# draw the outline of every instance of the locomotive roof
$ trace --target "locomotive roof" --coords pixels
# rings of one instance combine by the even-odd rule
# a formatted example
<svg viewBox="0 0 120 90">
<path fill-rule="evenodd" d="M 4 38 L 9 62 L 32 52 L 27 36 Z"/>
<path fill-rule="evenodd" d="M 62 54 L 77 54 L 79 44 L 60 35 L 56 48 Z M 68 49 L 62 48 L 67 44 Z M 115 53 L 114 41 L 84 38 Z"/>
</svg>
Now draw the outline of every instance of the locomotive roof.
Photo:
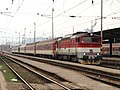
<svg viewBox="0 0 120 90">
<path fill-rule="evenodd" d="M 114 43 L 112 42 L 120 42 L 120 27 L 116 28 L 115 28 L 104 30 L 102 32 L 102 39 L 105 40 L 109 40 L 108 43 L 110 42 Z M 93 32 L 96 34 L 101 35 L 101 31 L 97 31 L 99 32 Z"/>
<path fill-rule="evenodd" d="M 63 37 L 65 38 L 61 38 L 61 40 L 66 40 L 71 38 L 69 37 Z"/>
<path fill-rule="evenodd" d="M 74 35 L 82 34 L 89 33 L 87 32 L 78 32 L 71 34 Z"/>
<path fill-rule="evenodd" d="M 99 35 L 91 33 L 85 32 L 77 32 L 75 33 L 74 33 L 71 35 L 61 38 L 61 40 L 66 40 L 71 38 L 75 38 L 81 36 L 99 36 Z"/>
<path fill-rule="evenodd" d="M 79 32 L 74 34 L 70 37 L 73 38 L 83 36 L 96 36 L 96 35 L 91 33 L 85 32 Z"/>
</svg>

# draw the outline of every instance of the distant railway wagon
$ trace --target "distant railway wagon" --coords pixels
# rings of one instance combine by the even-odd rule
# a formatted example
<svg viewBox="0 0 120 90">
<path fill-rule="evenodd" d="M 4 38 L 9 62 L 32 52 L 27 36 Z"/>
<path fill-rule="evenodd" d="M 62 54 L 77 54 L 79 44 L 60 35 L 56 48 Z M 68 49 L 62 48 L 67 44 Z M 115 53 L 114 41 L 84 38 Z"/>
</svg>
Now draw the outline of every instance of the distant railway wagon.
<svg viewBox="0 0 120 90">
<path fill-rule="evenodd" d="M 19 53 L 23 54 L 24 53 L 25 55 L 26 51 L 26 44 L 19 46 L 19 50 L 20 48 Z"/>
<path fill-rule="evenodd" d="M 86 63 L 89 64 L 87 63 L 93 64 L 100 63 L 101 59 L 102 61 L 101 48 L 101 37 L 97 35 L 92 34 L 85 32 L 79 32 L 72 34 L 68 36 L 52 39 L 38 42 L 30 44 L 28 44 L 20 46 L 20 53 L 29 54 L 31 54 L 43 57 L 56 58 L 60 60 L 63 59 L 63 60 L 74 61 L 82 63 Z M 13 51 L 11 52 L 14 52 L 14 48 Z"/>
<path fill-rule="evenodd" d="M 120 56 L 120 43 L 112 43 L 112 55 L 116 56 Z M 110 44 L 106 43 L 108 44 L 103 44 L 103 50 L 102 48 L 103 52 L 103 55 L 110 55 Z"/>
<path fill-rule="evenodd" d="M 34 54 L 35 52 L 35 44 L 33 43 L 31 44 L 25 44 L 27 45 L 23 48 L 26 50 L 23 51 L 27 54 Z"/>
<path fill-rule="evenodd" d="M 12 48 L 12 53 L 19 53 L 20 51 L 19 46 L 16 46 Z"/>
</svg>

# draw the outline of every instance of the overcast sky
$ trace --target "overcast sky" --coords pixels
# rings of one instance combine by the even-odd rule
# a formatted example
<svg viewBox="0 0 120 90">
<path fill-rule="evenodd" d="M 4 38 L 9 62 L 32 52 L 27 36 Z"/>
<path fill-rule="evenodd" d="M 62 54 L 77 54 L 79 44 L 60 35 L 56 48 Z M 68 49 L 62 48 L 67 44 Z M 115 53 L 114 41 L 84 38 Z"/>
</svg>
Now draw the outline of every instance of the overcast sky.
<svg viewBox="0 0 120 90">
<path fill-rule="evenodd" d="M 31 37 L 31 38 L 35 35 L 33 34 L 34 30 L 34 21 L 36 24 L 36 36 L 39 37 L 47 37 L 45 38 L 51 37 L 52 31 L 52 21 L 51 17 L 52 13 L 52 8 L 54 8 L 54 14 L 53 12 L 54 18 L 54 37 L 63 36 L 67 34 L 68 34 L 79 31 L 85 31 L 85 29 L 91 29 L 91 25 L 95 26 L 93 28 L 94 31 L 100 31 L 100 18 L 99 20 L 101 13 L 101 0 L 54 0 L 54 2 L 53 4 L 53 0 L 1 0 L 0 3 L 0 13 L 1 11 L 0 18 L 0 39 L 1 37 L 0 43 L 5 43 L 6 38 L 8 40 L 6 41 L 17 39 L 19 35 L 18 33 L 20 33 L 20 35 L 21 39 L 24 33 L 24 29 L 26 28 L 26 37 Z M 103 17 L 105 17 L 103 21 L 103 28 L 104 30 L 114 28 L 120 27 L 120 17 L 119 19 L 120 13 L 120 0 L 103 0 L 104 5 L 103 6 Z M 77 16 L 73 18 L 69 16 Z"/>
</svg>

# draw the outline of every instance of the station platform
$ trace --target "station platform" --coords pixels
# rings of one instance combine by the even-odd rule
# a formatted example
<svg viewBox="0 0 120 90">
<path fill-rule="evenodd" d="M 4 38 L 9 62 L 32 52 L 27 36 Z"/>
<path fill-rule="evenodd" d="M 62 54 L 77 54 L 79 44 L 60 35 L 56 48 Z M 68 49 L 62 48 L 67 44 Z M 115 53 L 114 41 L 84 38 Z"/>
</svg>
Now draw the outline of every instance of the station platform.
<svg viewBox="0 0 120 90">
<path fill-rule="evenodd" d="M 20 57 L 11 56 L 9 57 L 13 57 L 26 63 L 28 63 L 33 66 L 37 67 L 44 70 L 55 74 L 69 81 L 74 83 L 79 86 L 86 89 L 87 90 L 119 90 L 119 89 L 109 85 L 102 83 L 98 81 L 96 81 L 92 79 L 91 79 L 79 72 L 75 72 L 74 70 L 65 69 L 51 65 L 45 63 L 41 63 L 36 61 L 30 60 L 28 58 L 24 58 Z M 74 65 L 78 66 L 83 67 L 94 69 L 95 69 L 107 72 L 118 74 L 120 75 L 120 74 L 119 70 L 107 68 L 95 66 L 89 65 L 83 65 L 76 63 L 61 61 L 54 60 L 48 59 L 45 60 L 47 61 L 56 62 Z M 37 60 L 42 59 L 43 61 L 43 58 L 33 57 L 31 58 L 35 59 L 39 59 Z M 31 57 L 30 55 L 29 57 Z"/>
<path fill-rule="evenodd" d="M 7 85 L 7 83 L 4 77 L 2 72 L 0 70 L 0 90 L 8 90 Z"/>
<path fill-rule="evenodd" d="M 103 60 L 119 60 L 120 62 L 120 57 L 103 57 Z"/>
</svg>

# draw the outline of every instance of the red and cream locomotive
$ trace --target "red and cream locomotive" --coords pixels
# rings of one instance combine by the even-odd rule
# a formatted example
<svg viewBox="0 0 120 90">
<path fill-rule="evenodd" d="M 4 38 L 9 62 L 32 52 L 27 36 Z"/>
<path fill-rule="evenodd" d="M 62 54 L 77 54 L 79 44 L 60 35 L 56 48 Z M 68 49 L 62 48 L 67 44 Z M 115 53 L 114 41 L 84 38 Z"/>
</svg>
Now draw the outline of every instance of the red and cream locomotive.
<svg viewBox="0 0 120 90">
<path fill-rule="evenodd" d="M 87 64 L 96 64 L 100 63 L 101 59 L 102 61 L 101 48 L 101 37 L 97 35 L 92 34 L 85 32 L 79 32 L 75 33 L 69 36 L 57 38 L 49 40 L 37 42 L 36 43 L 28 44 L 16 47 L 15 47 L 16 49 L 13 48 L 13 53 L 17 53 L 33 55 L 42 56 L 40 57 L 56 58 L 60 60 L 63 59 L 63 60 L 74 61 Z"/>
</svg>

